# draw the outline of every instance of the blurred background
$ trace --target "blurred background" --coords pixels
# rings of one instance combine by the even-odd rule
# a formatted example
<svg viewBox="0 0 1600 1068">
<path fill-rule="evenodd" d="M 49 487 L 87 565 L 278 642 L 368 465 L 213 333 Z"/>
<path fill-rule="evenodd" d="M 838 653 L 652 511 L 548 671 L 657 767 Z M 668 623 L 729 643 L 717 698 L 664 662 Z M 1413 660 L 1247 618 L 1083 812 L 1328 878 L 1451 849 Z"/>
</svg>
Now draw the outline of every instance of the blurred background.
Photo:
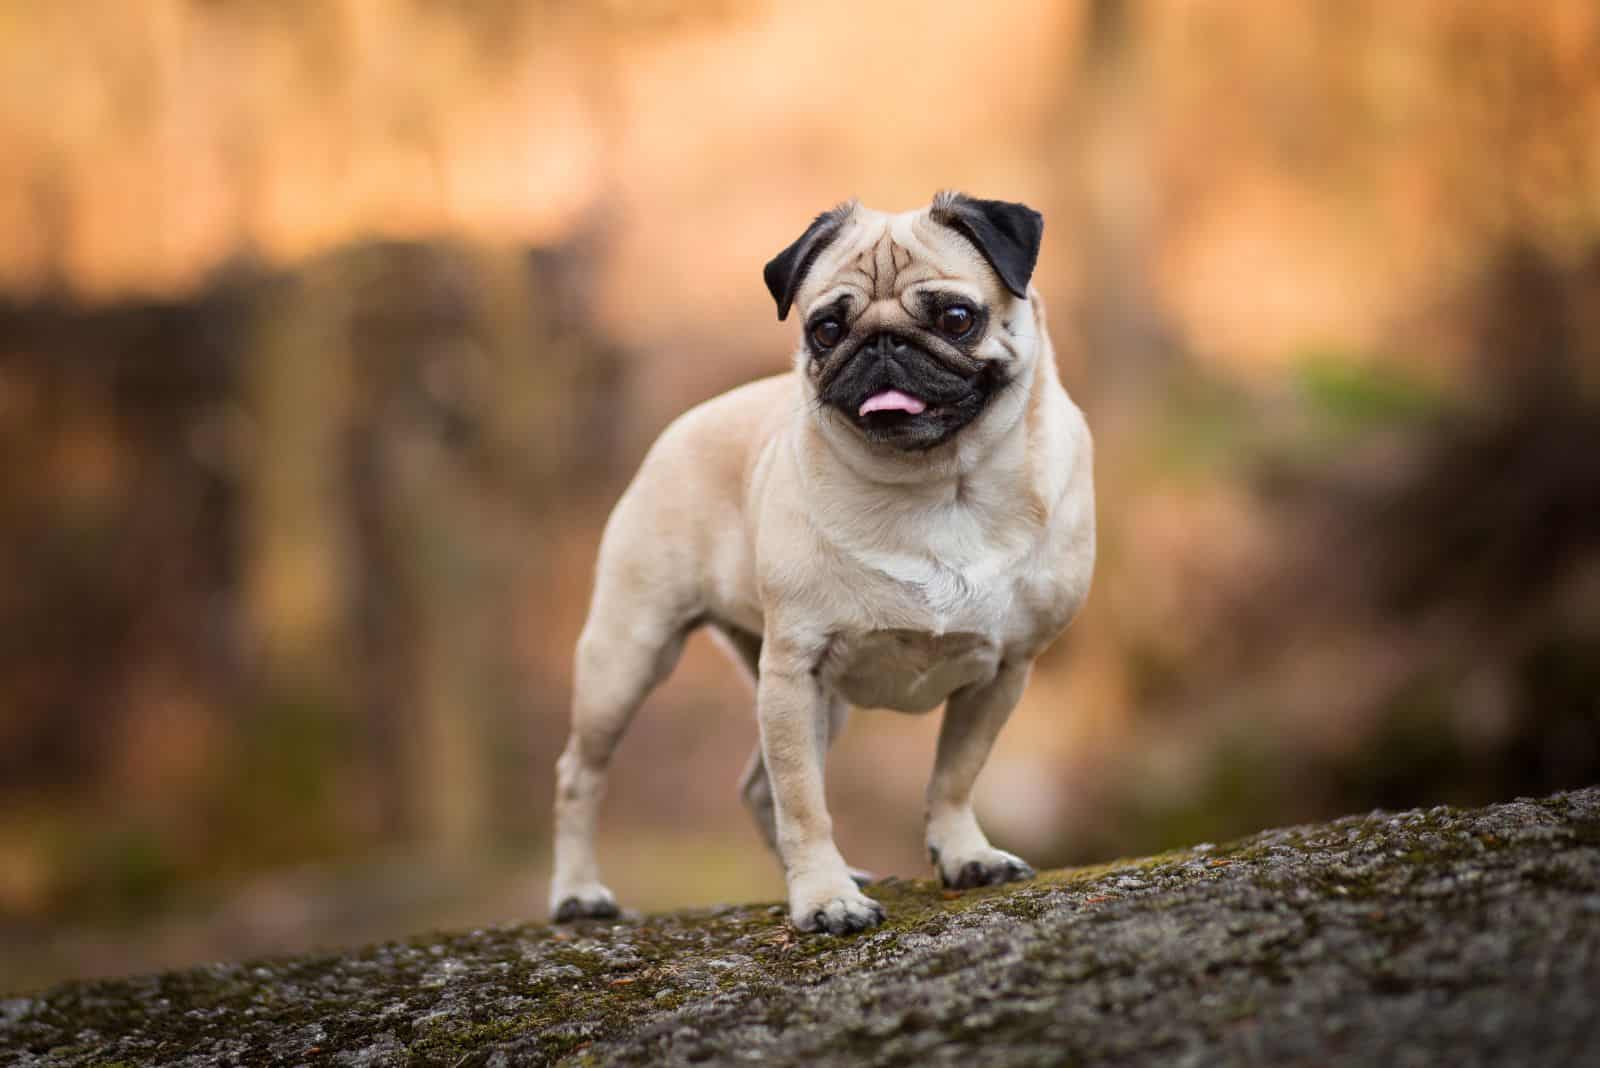
<svg viewBox="0 0 1600 1068">
<path fill-rule="evenodd" d="M 1591 1 L 998 0 L 984 4 L 620 0 L 579 5 L 515 0 L 6 0 L 0 11 L 0 988 L 542 916 L 552 778 L 600 524 L 655 433 L 689 404 L 786 366 L 796 327 L 777 323 L 759 270 L 815 213 L 848 196 L 903 211 L 945 187 L 1030 203 L 1048 219 L 1040 272 L 1064 379 L 1097 432 L 1101 562 L 1086 613 L 1044 659 L 982 782 L 981 809 L 996 840 L 1046 866 L 1135 854 L 1373 807 L 1483 802 L 1600 781 L 1600 6 Z M 736 799 L 736 778 L 755 737 L 750 693 L 702 637 L 623 743 L 604 823 L 607 873 L 627 906 L 657 908 L 781 896 L 781 881 Z M 938 717 L 858 716 L 834 753 L 830 789 L 845 854 L 881 873 L 926 875 L 919 821 Z"/>
</svg>

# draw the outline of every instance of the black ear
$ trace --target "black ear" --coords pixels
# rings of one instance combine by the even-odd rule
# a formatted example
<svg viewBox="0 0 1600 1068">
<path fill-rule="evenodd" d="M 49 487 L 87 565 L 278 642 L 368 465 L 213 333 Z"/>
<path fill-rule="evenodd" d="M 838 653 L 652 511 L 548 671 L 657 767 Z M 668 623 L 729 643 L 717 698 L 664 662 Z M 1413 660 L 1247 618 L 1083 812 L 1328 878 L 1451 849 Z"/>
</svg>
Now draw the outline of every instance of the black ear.
<svg viewBox="0 0 1600 1068">
<path fill-rule="evenodd" d="M 847 202 L 819 215 L 798 239 L 766 264 L 763 272 L 766 285 L 777 305 L 778 320 L 782 321 L 786 318 L 798 290 L 816 258 L 837 236 L 855 206 L 853 202 Z"/>
<path fill-rule="evenodd" d="M 1017 297 L 1024 297 L 1037 262 L 1043 230 L 1043 218 L 1039 213 L 1020 203 L 972 198 L 961 193 L 945 192 L 935 197 L 931 213 L 933 220 L 954 229 L 970 241 L 994 269 L 1007 289 Z"/>
</svg>

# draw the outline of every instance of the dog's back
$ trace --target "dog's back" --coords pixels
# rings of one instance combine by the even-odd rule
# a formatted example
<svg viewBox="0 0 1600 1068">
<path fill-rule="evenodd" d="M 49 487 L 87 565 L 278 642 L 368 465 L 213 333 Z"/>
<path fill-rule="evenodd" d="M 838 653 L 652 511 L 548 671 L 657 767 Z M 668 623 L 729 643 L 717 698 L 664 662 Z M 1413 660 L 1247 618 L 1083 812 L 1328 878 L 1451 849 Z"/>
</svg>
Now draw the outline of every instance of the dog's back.
<svg viewBox="0 0 1600 1068">
<path fill-rule="evenodd" d="M 723 621 L 760 634 L 761 618 L 755 598 L 753 561 L 745 514 L 751 481 L 762 452 L 792 415 L 798 394 L 792 372 L 755 381 L 701 403 L 672 422 L 657 439 L 613 511 L 601 543 L 590 620 L 606 614 L 613 601 L 636 619 L 643 609 L 662 618 L 650 626 L 682 626 L 693 621 Z"/>
</svg>

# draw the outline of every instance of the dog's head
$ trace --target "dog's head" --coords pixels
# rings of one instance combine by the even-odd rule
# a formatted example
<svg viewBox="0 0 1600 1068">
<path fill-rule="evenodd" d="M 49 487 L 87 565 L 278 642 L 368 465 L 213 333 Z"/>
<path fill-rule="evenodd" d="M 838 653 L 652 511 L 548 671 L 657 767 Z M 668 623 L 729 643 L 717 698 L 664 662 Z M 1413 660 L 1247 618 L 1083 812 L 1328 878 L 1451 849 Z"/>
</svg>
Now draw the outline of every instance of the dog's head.
<svg viewBox="0 0 1600 1068">
<path fill-rule="evenodd" d="M 831 428 L 841 425 L 874 445 L 913 453 L 942 445 L 985 415 L 998 395 L 1030 374 L 1039 349 L 1028 294 L 1042 234 L 1042 216 L 1023 205 L 941 192 L 927 208 L 895 216 L 872 211 L 850 202 L 819 216 L 797 240 L 765 266 L 765 279 L 782 320 L 795 308 L 804 325 L 796 360 L 815 413 Z"/>
</svg>

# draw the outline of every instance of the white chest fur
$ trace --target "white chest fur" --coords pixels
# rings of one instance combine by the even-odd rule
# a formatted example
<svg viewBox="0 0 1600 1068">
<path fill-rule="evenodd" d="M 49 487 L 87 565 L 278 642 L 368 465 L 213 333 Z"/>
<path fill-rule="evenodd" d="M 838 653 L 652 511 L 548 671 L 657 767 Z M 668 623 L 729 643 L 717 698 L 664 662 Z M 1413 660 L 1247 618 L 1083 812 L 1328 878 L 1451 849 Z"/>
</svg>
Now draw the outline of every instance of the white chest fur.
<svg viewBox="0 0 1600 1068">
<path fill-rule="evenodd" d="M 847 558 L 859 570 L 862 589 L 872 589 L 870 613 L 837 629 L 824 663 L 824 676 L 837 692 L 856 705 L 922 713 L 942 703 L 955 689 L 992 679 L 1004 654 L 1008 637 L 1017 627 L 1015 589 L 1031 546 L 987 537 L 981 518 L 964 509 L 953 508 L 900 531 L 905 541 L 922 540 L 915 549 L 853 548 Z"/>
</svg>

